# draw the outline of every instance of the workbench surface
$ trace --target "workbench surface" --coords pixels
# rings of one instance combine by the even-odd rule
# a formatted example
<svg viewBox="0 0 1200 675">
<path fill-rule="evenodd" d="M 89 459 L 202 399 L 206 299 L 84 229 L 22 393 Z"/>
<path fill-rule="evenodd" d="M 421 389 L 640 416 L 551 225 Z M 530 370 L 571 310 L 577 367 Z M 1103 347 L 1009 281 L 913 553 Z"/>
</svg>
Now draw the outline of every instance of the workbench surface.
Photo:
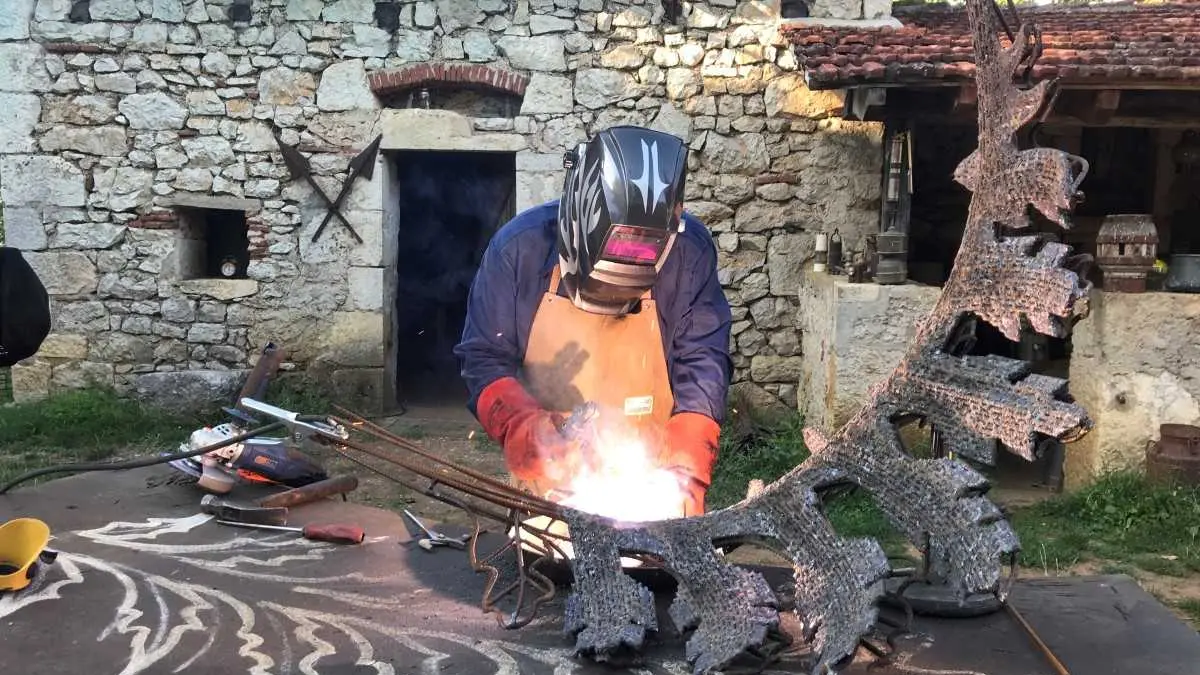
<svg viewBox="0 0 1200 675">
<path fill-rule="evenodd" d="M 561 631 L 562 597 L 541 608 L 538 619 L 522 629 L 505 630 L 479 608 L 486 576 L 474 573 L 464 552 L 452 549 L 421 550 L 409 536 L 410 525 L 397 514 L 335 500 L 292 509 L 289 524 L 353 520 L 368 532 L 363 546 L 343 546 L 310 542 L 292 534 L 226 527 L 199 513 L 200 490 L 176 483 L 171 469 L 154 468 L 76 476 L 0 496 L 0 523 L 22 515 L 39 518 L 50 524 L 59 558 L 25 591 L 0 597 L 0 673 L 118 675 L 145 673 L 316 673 L 332 675 L 376 673 L 644 673 L 689 674 L 680 638 L 667 629 L 646 653 L 645 664 L 623 671 L 575 660 Z M 1200 637 L 1128 577 L 1118 576 L 1021 580 L 1013 591 L 1012 602 L 1073 675 L 1200 675 Z M 918 617 L 891 664 L 873 667 L 866 653 L 846 674 L 1057 675 L 1007 612 L 977 618 L 931 620 Z M 807 672 L 802 653 L 768 667 L 767 673 Z M 765 570 L 772 582 L 786 582 L 789 570 Z M 788 613 L 784 629 L 796 625 Z"/>
</svg>

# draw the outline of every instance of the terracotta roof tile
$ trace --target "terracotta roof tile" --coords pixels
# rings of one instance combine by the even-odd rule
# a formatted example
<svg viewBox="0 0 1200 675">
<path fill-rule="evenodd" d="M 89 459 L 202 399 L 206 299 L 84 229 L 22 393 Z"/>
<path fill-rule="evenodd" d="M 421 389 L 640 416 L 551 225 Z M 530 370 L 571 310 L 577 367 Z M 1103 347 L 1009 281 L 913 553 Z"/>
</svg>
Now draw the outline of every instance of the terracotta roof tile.
<svg viewBox="0 0 1200 675">
<path fill-rule="evenodd" d="M 1162 4 L 1110 4 L 1087 6 L 1020 7 L 1021 20 L 1035 22 L 1042 30 L 1044 52 L 1032 72 L 1035 79 L 1060 78 L 1064 83 L 1127 80 L 1200 85 L 1200 1 L 1178 0 Z M 894 17 L 904 25 L 894 28 L 795 26 L 784 28 L 813 89 L 827 89 L 866 84 L 970 80 L 974 75 L 972 43 L 965 10 L 938 5 L 894 9 Z M 1007 20 L 1012 21 L 1006 3 L 1000 3 Z"/>
</svg>

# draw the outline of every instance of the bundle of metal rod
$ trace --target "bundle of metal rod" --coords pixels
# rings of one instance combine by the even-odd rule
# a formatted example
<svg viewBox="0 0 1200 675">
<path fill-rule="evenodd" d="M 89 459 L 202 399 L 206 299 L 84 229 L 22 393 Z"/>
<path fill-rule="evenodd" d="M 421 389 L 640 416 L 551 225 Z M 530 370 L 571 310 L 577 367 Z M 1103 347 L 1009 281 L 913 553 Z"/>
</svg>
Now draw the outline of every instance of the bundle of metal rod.
<svg viewBox="0 0 1200 675">
<path fill-rule="evenodd" d="M 346 417 L 332 419 L 349 431 L 362 433 L 376 442 L 368 444 L 349 440 L 341 441 L 341 445 L 395 465 L 432 481 L 430 489 L 442 485 L 493 504 L 535 516 L 562 518 L 564 508 L 550 501 L 529 494 L 503 481 L 429 453 L 418 444 L 393 433 L 355 413 L 339 406 L 333 406 Z"/>
<path fill-rule="evenodd" d="M 504 629 L 517 629 L 533 621 L 541 606 L 555 597 L 556 585 L 539 569 L 554 560 L 567 560 L 563 545 L 567 537 L 548 528 L 549 520 L 562 519 L 564 509 L 555 503 L 535 497 L 493 477 L 434 455 L 415 442 L 395 434 L 347 409 L 334 406 L 344 417 L 330 416 L 330 420 L 346 430 L 348 438 L 338 439 L 322 436 L 316 440 L 342 457 L 393 482 L 457 508 L 471 516 L 475 523 L 466 548 L 473 571 L 487 576 L 481 604 L 483 610 L 494 615 Z M 481 517 L 503 524 L 506 535 L 493 552 L 480 554 Z M 507 554 L 515 557 L 516 580 L 498 589 L 501 574 L 497 561 Z M 365 455 L 403 470 L 404 477 L 383 469 L 356 455 Z M 511 609 L 502 609 L 499 604 L 505 597 L 514 596 Z M 427 486 L 419 486 L 409 474 L 431 481 Z M 534 525 L 536 516 L 546 516 L 547 526 Z"/>
</svg>

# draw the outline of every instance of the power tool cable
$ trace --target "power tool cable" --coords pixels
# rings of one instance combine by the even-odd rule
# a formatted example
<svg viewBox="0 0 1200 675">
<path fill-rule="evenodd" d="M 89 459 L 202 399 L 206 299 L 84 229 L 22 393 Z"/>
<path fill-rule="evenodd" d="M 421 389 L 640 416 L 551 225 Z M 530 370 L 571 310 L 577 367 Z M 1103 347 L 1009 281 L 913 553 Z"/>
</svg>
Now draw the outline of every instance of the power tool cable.
<svg viewBox="0 0 1200 675">
<path fill-rule="evenodd" d="M 15 486 L 41 476 L 59 473 L 78 473 L 94 471 L 124 470 L 155 465 L 205 454 L 224 447 L 245 441 L 286 426 L 283 422 L 274 422 L 193 450 L 181 451 L 171 454 L 147 456 L 118 462 L 106 463 L 102 462 L 55 465 L 28 472 L 15 478 L 0 488 L 0 495 L 5 494 Z"/>
</svg>

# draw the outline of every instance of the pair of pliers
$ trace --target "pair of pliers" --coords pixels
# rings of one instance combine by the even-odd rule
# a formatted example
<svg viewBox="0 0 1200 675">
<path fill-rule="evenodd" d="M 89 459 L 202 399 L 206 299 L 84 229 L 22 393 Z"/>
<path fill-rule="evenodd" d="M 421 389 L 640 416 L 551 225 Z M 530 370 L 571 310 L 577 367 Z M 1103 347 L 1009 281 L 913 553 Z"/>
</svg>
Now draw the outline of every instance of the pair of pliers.
<svg viewBox="0 0 1200 675">
<path fill-rule="evenodd" d="M 460 549 L 466 549 L 466 543 L 469 539 L 471 535 L 463 535 L 456 538 L 448 537 L 429 528 L 420 520 L 405 508 L 404 514 L 411 520 L 425 533 L 426 537 L 419 540 L 418 545 L 425 550 L 430 551 L 436 546 L 449 546 Z"/>
</svg>

